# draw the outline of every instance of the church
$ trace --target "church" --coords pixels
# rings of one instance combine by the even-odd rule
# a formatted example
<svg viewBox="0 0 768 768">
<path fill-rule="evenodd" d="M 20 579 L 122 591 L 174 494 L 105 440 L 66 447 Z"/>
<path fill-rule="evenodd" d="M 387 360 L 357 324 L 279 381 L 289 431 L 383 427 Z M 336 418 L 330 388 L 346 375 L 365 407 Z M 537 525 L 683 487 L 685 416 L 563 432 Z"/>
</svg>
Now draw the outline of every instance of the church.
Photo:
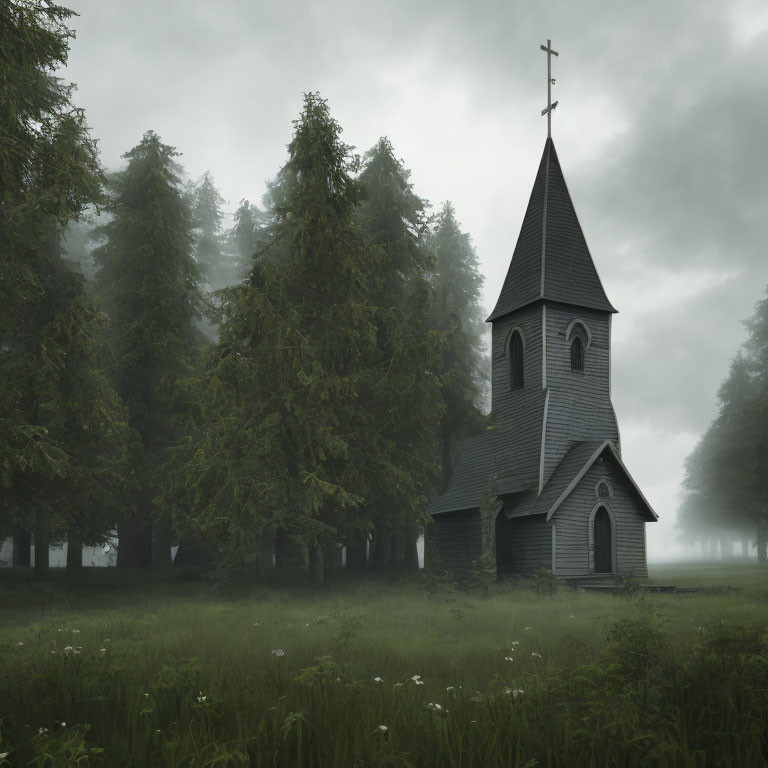
<svg viewBox="0 0 768 768">
<path fill-rule="evenodd" d="M 488 320 L 492 325 L 491 380 L 494 427 L 468 442 L 442 495 L 428 506 L 432 521 L 427 533 L 434 559 L 461 581 L 481 554 L 482 530 L 480 503 L 490 478 L 494 479 L 496 574 L 526 574 L 545 568 L 561 578 L 612 575 L 647 577 L 645 523 L 659 519 L 622 461 L 618 424 L 611 400 L 611 319 L 616 311 L 606 296 L 575 211 L 550 133 L 547 139 L 512 259 L 497 302 Z"/>
</svg>

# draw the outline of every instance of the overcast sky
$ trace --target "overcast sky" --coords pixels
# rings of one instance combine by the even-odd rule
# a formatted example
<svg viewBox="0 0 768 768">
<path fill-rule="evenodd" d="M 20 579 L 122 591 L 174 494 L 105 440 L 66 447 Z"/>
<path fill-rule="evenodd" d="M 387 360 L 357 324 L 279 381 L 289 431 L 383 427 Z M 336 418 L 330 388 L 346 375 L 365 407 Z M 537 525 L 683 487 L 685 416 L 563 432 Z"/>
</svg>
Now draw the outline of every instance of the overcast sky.
<svg viewBox="0 0 768 768">
<path fill-rule="evenodd" d="M 210 170 L 232 213 L 242 197 L 257 202 L 283 162 L 305 91 L 320 91 L 344 130 L 343 139 L 363 153 L 385 134 L 412 173 L 415 192 L 437 206 L 451 199 L 463 228 L 472 237 L 485 279 L 485 305 L 493 308 L 509 264 L 546 137 L 546 55 L 538 49 L 549 37 L 560 56 L 553 59 L 554 139 L 575 206 L 608 297 L 619 311 L 613 322 L 613 398 L 620 424 L 623 459 L 662 520 L 647 526 L 649 560 L 684 554 L 673 526 L 684 459 L 715 413 L 716 390 L 745 334 L 741 321 L 750 316 L 768 281 L 766 214 L 768 210 L 768 6 L 761 0 L 548 1 L 514 0 L 392 0 L 388 2 L 271 0 L 61 0 L 81 15 L 71 21 L 77 32 L 64 76 L 78 85 L 75 102 L 84 108 L 107 167 L 119 167 L 120 157 L 150 128 L 182 153 L 181 161 L 191 178 Z"/>
</svg>

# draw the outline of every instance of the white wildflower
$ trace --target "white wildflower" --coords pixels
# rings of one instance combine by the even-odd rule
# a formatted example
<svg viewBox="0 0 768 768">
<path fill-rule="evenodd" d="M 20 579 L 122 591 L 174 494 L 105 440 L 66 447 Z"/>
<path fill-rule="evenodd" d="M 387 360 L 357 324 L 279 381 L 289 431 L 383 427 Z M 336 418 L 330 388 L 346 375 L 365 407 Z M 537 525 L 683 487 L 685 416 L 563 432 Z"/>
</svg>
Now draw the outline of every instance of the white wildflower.
<svg viewBox="0 0 768 768">
<path fill-rule="evenodd" d="M 23 646 L 23 642 L 19 641 L 21 642 L 17 642 L 17 647 L 21 647 Z"/>
<path fill-rule="evenodd" d="M 393 688 L 402 687 L 402 683 L 398 682 L 393 687 Z"/>
<path fill-rule="evenodd" d="M 0 753 L 0 759 L 4 759 L 11 753 L 9 752 L 2 752 L 4 753 Z"/>
<path fill-rule="evenodd" d="M 285 654 L 284 650 L 279 648 L 271 651 L 272 655 L 276 656 L 277 657 L 283 657 Z"/>
<path fill-rule="evenodd" d="M 38 734 L 43 735 L 41 734 L 48 733 L 48 729 L 43 727 L 40 727 L 38 730 Z"/>
<path fill-rule="evenodd" d="M 61 722 L 61 726 L 63 727 L 66 727 L 66 722 Z"/>
<path fill-rule="evenodd" d="M 100 648 L 100 653 L 104 653 L 106 652 L 106 648 L 102 648 L 101 650 Z"/>
<path fill-rule="evenodd" d="M 146 697 L 148 697 L 151 695 L 148 693 L 144 693 L 145 698 Z"/>
<path fill-rule="evenodd" d="M 512 662 L 514 661 L 514 658 L 511 656 L 505 656 L 505 661 Z"/>
<path fill-rule="evenodd" d="M 446 692 L 451 692 L 454 690 L 454 686 L 450 686 L 446 687 Z"/>
<path fill-rule="evenodd" d="M 519 641 L 512 641 L 510 645 L 512 646 L 516 646 L 519 645 Z"/>
<path fill-rule="evenodd" d="M 433 711 L 440 712 L 442 709 L 441 705 L 437 703 L 428 703 L 428 708 Z"/>
<path fill-rule="evenodd" d="M 524 631 L 532 631 L 533 628 L 529 626 L 528 626 L 524 628 Z"/>
<path fill-rule="evenodd" d="M 378 730 L 382 732 L 386 732 L 388 729 L 388 727 L 387 726 L 382 724 L 378 726 Z"/>
<path fill-rule="evenodd" d="M 200 691 L 200 695 L 197 697 L 196 698 L 199 703 L 202 703 L 206 701 L 208 696 L 202 695 L 202 691 Z"/>
<path fill-rule="evenodd" d="M 374 678 L 374 682 L 379 683 L 383 683 L 383 679 L 380 677 L 378 676 Z"/>
<path fill-rule="evenodd" d="M 80 632 L 81 631 L 77 629 L 73 629 L 72 632 L 74 634 L 79 634 Z"/>
<path fill-rule="evenodd" d="M 73 647 L 68 645 L 69 646 L 65 646 L 63 650 L 66 653 L 73 651 Z"/>
<path fill-rule="evenodd" d="M 535 651 L 531 653 L 532 657 L 541 658 L 542 658 L 541 654 Z"/>
<path fill-rule="evenodd" d="M 422 685 L 424 684 L 422 680 L 420 679 L 420 675 L 415 675 L 410 679 L 417 685 Z"/>
</svg>

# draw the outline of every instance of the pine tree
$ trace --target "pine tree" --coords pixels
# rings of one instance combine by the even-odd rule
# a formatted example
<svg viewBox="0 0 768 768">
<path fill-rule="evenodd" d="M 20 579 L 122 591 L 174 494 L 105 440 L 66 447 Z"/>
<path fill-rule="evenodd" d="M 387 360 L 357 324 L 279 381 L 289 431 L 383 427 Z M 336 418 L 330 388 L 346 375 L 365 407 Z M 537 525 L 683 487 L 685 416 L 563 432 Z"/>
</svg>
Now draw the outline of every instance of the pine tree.
<svg viewBox="0 0 768 768">
<path fill-rule="evenodd" d="M 169 562 L 169 520 L 153 501 L 160 487 L 166 452 L 179 438 L 173 412 L 173 392 L 177 378 L 187 373 L 190 356 L 200 337 L 192 322 L 199 316 L 198 271 L 193 258 L 190 212 L 180 189 L 180 169 L 174 158 L 179 154 L 149 130 L 138 145 L 124 155 L 128 168 L 112 177 L 109 208 L 114 218 L 101 229 L 106 242 L 96 253 L 99 268 L 95 286 L 109 320 L 107 335 L 112 354 L 115 387 L 128 408 L 130 426 L 137 432 L 140 444 L 135 457 L 138 487 L 131 500 L 129 511 L 121 518 L 118 528 L 118 566 L 145 567 L 151 563 L 154 523 L 158 565 Z"/>
<path fill-rule="evenodd" d="M 264 223 L 264 215 L 258 207 L 243 199 L 234 215 L 234 224 L 226 235 L 229 244 L 230 254 L 230 271 L 225 285 L 233 285 L 243 279 L 250 270 L 260 242 L 260 233 Z"/>
<path fill-rule="evenodd" d="M 434 478 L 439 458 L 439 425 L 443 405 L 438 377 L 444 343 L 440 334 L 429 328 L 428 315 L 433 299 L 433 290 L 427 279 L 431 256 L 422 241 L 427 228 L 426 203 L 415 195 L 409 180 L 410 173 L 396 157 L 391 143 L 383 137 L 365 156 L 360 178 L 363 200 L 358 213 L 363 232 L 382 250 L 384 257 L 378 294 L 371 297 L 378 309 L 376 314 L 379 375 L 376 382 L 373 415 L 381 422 L 376 432 L 381 440 L 377 449 L 382 458 L 377 487 L 370 511 L 376 531 L 373 560 L 376 567 L 382 568 L 404 559 L 410 567 L 418 567 L 416 544 L 418 532 L 425 522 L 423 507 L 427 487 Z"/>
<path fill-rule="evenodd" d="M 380 267 L 381 253 L 367 243 L 356 224 L 359 188 L 349 174 L 348 147 L 340 140 L 341 129 L 318 94 L 307 94 L 289 149 L 289 158 L 273 185 L 273 199 L 280 200 L 265 231 L 263 253 L 244 284 L 224 291 L 219 343 L 206 371 L 197 426 L 199 440 L 190 447 L 184 493 L 177 486 L 177 511 L 217 541 L 229 541 L 232 557 L 242 559 L 263 536 L 278 536 L 278 563 L 297 558 L 310 563 L 316 578 L 321 578 L 325 556 L 335 552 L 338 535 L 366 534 L 371 524 L 361 511 L 373 494 L 372 479 L 376 464 L 374 422 L 368 411 L 373 395 L 373 366 L 378 357 L 374 308 L 369 302 Z"/>
<path fill-rule="evenodd" d="M 226 280 L 227 269 L 222 228 L 223 215 L 222 210 L 224 200 L 215 186 L 212 175 L 206 171 L 192 190 L 192 218 L 194 242 L 194 257 L 197 264 L 199 273 L 208 291 L 214 291 L 228 284 Z"/>
<path fill-rule="evenodd" d="M 438 217 L 430 242 L 436 264 L 433 279 L 436 297 L 434 308 L 437 328 L 450 337 L 443 359 L 441 378 L 445 409 L 441 424 L 443 491 L 449 482 L 454 464 L 466 439 L 481 428 L 485 420 L 480 409 L 489 377 L 485 351 L 483 316 L 480 301 L 482 282 L 476 255 L 468 234 L 462 233 L 452 205 L 446 201 Z"/>
<path fill-rule="evenodd" d="M 83 112 L 71 104 L 72 87 L 56 76 L 55 69 L 66 62 L 71 32 L 65 23 L 73 12 L 51 4 L 15 0 L 0 5 L 0 38 L 3 42 L 0 71 L 3 94 L 0 105 L 0 397 L 0 520 L 19 531 L 28 548 L 30 527 L 34 527 L 38 569 L 47 567 L 48 540 L 73 532 L 82 538 L 100 539 L 109 523 L 103 513 L 115 499 L 114 479 L 124 473 L 119 465 L 125 433 L 120 405 L 99 369 L 91 340 L 98 319 L 84 295 L 82 279 L 67 267 L 61 246 L 61 234 L 68 221 L 79 219 L 87 205 L 100 202 L 102 180 L 95 144 L 89 134 Z M 15 563 L 29 562 L 24 553 L 14 554 Z M 99 451 L 109 451 L 109 460 Z"/>
<path fill-rule="evenodd" d="M 690 536 L 692 531 L 700 541 L 703 532 L 727 530 L 742 535 L 749 529 L 757 532 L 758 557 L 761 563 L 768 562 L 768 479 L 764 470 L 765 460 L 768 455 L 768 298 L 757 304 L 755 315 L 746 323 L 749 332 L 748 339 L 732 363 L 729 374 L 718 391 L 718 414 L 686 462 L 685 495 L 680 511 L 680 527 Z"/>
</svg>

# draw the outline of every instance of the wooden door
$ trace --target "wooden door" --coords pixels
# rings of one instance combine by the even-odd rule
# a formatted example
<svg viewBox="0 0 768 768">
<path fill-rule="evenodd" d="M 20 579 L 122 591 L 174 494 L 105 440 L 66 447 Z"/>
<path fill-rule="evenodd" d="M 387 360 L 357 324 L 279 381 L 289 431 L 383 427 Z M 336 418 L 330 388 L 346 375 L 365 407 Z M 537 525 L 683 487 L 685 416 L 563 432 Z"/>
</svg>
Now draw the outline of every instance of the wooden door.
<svg viewBox="0 0 768 768">
<path fill-rule="evenodd" d="M 594 517 L 594 539 L 594 569 L 595 573 L 608 573 L 612 572 L 612 547 L 611 520 L 607 511 L 604 507 L 600 507 Z"/>
</svg>

